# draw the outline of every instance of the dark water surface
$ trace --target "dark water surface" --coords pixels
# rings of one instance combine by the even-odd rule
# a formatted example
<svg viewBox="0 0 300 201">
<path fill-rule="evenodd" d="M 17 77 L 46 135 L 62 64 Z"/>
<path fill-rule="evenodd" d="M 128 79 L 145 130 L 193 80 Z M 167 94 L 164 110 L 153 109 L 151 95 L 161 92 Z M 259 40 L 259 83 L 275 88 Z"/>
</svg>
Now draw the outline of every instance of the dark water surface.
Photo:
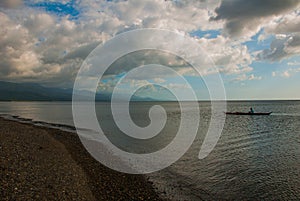
<svg viewBox="0 0 300 201">
<path fill-rule="evenodd" d="M 300 101 L 245 101 L 241 102 L 227 102 L 227 111 L 248 111 L 252 106 L 256 112 L 274 112 L 269 116 L 227 116 L 222 135 L 213 151 L 203 160 L 197 158 L 210 121 L 210 102 L 199 102 L 201 120 L 197 137 L 189 151 L 178 161 L 166 169 L 148 175 L 150 180 L 155 184 L 163 196 L 176 200 L 284 200 L 300 200 Z M 132 103 L 130 112 L 133 120 L 138 126 L 147 126 L 150 122 L 148 116 L 148 110 L 154 104 L 159 104 L 166 109 L 168 117 L 167 124 L 158 136 L 148 141 L 141 143 L 124 135 L 116 126 L 110 113 L 109 103 L 96 103 L 97 116 L 101 126 L 111 141 L 116 145 L 129 152 L 142 153 L 158 151 L 172 141 L 180 123 L 181 114 L 178 104 L 173 102 L 164 102 L 162 103 Z M 0 102 L 0 114 L 17 115 L 21 117 L 46 122 L 73 126 L 72 113 L 72 105 L 68 102 Z"/>
</svg>

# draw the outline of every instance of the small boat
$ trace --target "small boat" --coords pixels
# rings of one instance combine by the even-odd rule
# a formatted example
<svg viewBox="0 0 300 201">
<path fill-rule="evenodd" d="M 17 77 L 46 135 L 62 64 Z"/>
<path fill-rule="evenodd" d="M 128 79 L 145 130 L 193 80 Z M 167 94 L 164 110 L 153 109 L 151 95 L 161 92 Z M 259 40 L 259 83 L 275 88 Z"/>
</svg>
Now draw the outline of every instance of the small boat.
<svg viewBox="0 0 300 201">
<path fill-rule="evenodd" d="M 269 115 L 273 112 L 262 113 L 258 113 L 254 112 L 256 113 L 246 112 L 225 112 L 225 114 L 230 115 Z"/>
</svg>

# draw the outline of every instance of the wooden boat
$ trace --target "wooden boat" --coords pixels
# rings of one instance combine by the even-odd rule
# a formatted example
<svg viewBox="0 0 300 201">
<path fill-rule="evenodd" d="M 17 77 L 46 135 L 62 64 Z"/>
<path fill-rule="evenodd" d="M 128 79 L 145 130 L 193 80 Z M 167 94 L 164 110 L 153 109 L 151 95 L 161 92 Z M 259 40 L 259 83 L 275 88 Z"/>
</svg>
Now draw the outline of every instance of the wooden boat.
<svg viewBox="0 0 300 201">
<path fill-rule="evenodd" d="M 262 113 L 258 113 L 254 112 L 256 113 L 246 112 L 225 112 L 225 114 L 230 115 L 269 115 L 273 112 Z"/>
</svg>

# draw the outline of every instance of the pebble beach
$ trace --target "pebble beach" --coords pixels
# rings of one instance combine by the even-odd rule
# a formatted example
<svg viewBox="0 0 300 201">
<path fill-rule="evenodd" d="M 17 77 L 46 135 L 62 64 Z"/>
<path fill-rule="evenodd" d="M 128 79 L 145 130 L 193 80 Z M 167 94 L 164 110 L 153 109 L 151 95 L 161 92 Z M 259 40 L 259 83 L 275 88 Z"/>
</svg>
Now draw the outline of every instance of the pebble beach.
<svg viewBox="0 0 300 201">
<path fill-rule="evenodd" d="M 131 175 L 117 172 L 102 165 L 97 161 L 85 150 L 76 134 L 55 129 L 36 126 L 0 118 L 0 169 L 1 173 L 0 184 L 0 200 L 161 200 L 150 182 L 142 175 Z"/>
</svg>

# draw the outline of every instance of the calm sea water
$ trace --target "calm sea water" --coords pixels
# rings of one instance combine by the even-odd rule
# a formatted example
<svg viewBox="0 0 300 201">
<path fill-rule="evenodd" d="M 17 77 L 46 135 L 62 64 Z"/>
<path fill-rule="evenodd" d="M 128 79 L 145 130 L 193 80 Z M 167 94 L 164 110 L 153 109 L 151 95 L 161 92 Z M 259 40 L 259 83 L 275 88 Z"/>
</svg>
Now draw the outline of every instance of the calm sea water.
<svg viewBox="0 0 300 201">
<path fill-rule="evenodd" d="M 207 158 L 199 160 L 198 155 L 210 121 L 210 102 L 199 102 L 201 119 L 196 139 L 187 153 L 178 161 L 166 169 L 148 175 L 150 180 L 154 183 L 161 195 L 174 200 L 281 200 L 300 200 L 300 101 L 244 101 L 242 102 L 228 102 L 227 111 L 248 111 L 251 106 L 257 111 L 264 112 L 273 111 L 271 116 L 227 116 L 222 135 L 217 145 Z M 178 104 L 174 102 L 164 102 L 162 103 L 131 103 L 131 115 L 136 124 L 140 126 L 147 126 L 150 122 L 148 115 L 149 108 L 154 104 L 159 104 L 166 109 L 168 117 L 167 124 L 158 136 L 148 141 L 140 142 L 126 136 L 115 126 L 108 103 L 97 103 L 96 107 L 98 119 L 102 128 L 113 143 L 126 151 L 138 153 L 146 153 L 159 150 L 168 144 L 174 137 L 180 123 L 181 114 Z M 33 120 L 73 126 L 72 113 L 72 105 L 68 102 L 0 102 L 0 114 L 10 114 Z"/>
</svg>

